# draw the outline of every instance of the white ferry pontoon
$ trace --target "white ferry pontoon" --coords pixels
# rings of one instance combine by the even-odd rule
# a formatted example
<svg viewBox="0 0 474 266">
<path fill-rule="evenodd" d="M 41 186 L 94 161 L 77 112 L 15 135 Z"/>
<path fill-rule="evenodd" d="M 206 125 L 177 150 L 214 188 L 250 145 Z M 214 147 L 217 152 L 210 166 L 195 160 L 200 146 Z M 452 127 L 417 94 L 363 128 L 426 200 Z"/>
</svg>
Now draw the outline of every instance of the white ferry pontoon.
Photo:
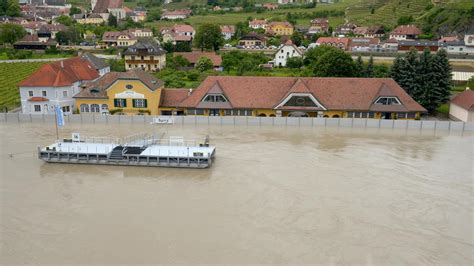
<svg viewBox="0 0 474 266">
<path fill-rule="evenodd" d="M 143 134 L 130 136 L 123 139 L 115 139 L 91 138 L 81 139 L 78 133 L 73 133 L 72 139 L 64 139 L 45 147 L 38 147 L 38 154 L 39 158 L 49 163 L 64 163 L 87 164 L 114 165 L 141 166 L 168 167 L 191 168 L 206 168 L 211 166 L 216 152 L 215 147 L 209 145 L 209 140 L 208 136 L 201 144 L 196 145 L 195 141 L 189 141 L 185 140 L 181 137 L 172 137 L 164 140 L 162 136 Z"/>
</svg>

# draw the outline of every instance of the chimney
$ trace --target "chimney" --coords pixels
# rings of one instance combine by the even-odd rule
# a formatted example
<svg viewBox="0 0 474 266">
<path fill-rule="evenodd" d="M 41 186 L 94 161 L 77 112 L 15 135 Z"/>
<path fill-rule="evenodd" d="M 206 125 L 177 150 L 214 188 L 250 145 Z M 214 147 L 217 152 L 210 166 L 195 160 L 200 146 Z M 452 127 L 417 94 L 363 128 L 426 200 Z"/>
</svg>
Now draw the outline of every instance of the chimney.
<svg viewBox="0 0 474 266">
<path fill-rule="evenodd" d="M 193 91 L 191 88 L 188 90 L 188 96 L 192 96 L 191 95 Z"/>
</svg>

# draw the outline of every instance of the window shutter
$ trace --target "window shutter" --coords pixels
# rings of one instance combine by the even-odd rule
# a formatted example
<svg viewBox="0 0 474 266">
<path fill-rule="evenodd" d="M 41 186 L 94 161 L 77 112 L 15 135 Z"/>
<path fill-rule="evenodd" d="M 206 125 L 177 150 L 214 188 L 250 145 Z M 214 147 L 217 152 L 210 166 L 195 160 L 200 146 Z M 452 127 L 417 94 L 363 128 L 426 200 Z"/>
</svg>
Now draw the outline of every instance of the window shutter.
<svg viewBox="0 0 474 266">
<path fill-rule="evenodd" d="M 147 99 L 142 100 L 144 101 L 144 106 L 142 107 L 147 108 Z"/>
<path fill-rule="evenodd" d="M 136 105 L 136 99 L 132 99 L 132 104 L 133 108 L 134 108 L 138 107 Z"/>
<path fill-rule="evenodd" d="M 118 99 L 114 99 L 114 107 L 118 107 Z"/>
<path fill-rule="evenodd" d="M 127 107 L 127 100 L 125 99 L 121 99 L 123 104 L 123 107 Z"/>
</svg>

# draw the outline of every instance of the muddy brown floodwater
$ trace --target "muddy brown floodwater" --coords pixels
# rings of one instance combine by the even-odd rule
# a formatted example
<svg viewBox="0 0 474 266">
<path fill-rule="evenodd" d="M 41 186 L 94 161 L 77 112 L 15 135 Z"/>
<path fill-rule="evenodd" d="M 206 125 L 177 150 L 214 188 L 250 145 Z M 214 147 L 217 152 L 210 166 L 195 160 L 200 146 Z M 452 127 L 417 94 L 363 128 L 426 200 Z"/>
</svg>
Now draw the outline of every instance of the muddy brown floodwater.
<svg viewBox="0 0 474 266">
<path fill-rule="evenodd" d="M 176 263 L 192 264 L 229 263 L 237 264 L 258 263 L 283 264 L 363 264 L 382 265 L 453 264 L 468 265 L 473 263 L 473 136 L 397 131 L 269 127 L 197 126 L 171 126 L 157 129 L 168 135 L 203 138 L 208 134 L 217 148 L 217 159 L 210 170 L 48 164 L 36 158 L 36 146 L 49 144 L 55 137 L 54 127 L 40 124 L 4 124 L 0 125 L 1 207 L 1 245 L 0 264 L 33 263 L 37 264 Z M 69 125 L 61 131 L 64 137 L 75 131 L 92 136 L 125 136 L 133 133 L 154 131 L 151 125 Z"/>
</svg>

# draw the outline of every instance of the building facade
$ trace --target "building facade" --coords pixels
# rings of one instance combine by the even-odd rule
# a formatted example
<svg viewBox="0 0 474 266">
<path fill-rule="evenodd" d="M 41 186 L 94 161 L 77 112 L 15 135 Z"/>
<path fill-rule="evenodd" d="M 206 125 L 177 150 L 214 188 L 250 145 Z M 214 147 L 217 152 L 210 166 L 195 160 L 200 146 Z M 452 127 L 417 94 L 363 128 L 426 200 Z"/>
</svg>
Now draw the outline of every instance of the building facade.
<svg viewBox="0 0 474 266">
<path fill-rule="evenodd" d="M 449 111 L 449 115 L 451 119 L 460 121 L 469 122 L 474 122 L 474 91 L 467 89 L 452 99 L 450 103 Z"/>
<path fill-rule="evenodd" d="M 132 69 L 139 68 L 146 71 L 157 71 L 163 69 L 166 65 L 166 51 L 160 47 L 157 43 L 151 40 L 139 40 L 138 42 L 131 46 L 124 52 L 125 66 L 126 70 Z"/>
<path fill-rule="evenodd" d="M 288 22 L 271 22 L 266 28 L 266 32 L 269 34 L 277 35 L 282 36 L 289 36 L 293 34 L 294 30 L 294 28 L 292 24 Z"/>
<path fill-rule="evenodd" d="M 74 97 L 75 101 L 80 113 L 90 113 L 136 115 L 140 114 L 147 115 L 158 115 L 158 107 L 161 100 L 161 92 L 165 84 L 160 80 L 140 69 L 134 69 L 127 72 L 110 72 L 84 87 Z"/>
<path fill-rule="evenodd" d="M 393 79 L 383 78 L 308 78 L 286 77 L 246 77 L 212 76 L 207 78 L 197 89 L 190 91 L 186 89 L 165 89 L 162 97 L 162 103 L 159 108 L 161 114 L 166 115 L 180 114 L 187 115 L 233 116 L 308 117 L 353 118 L 396 119 L 416 119 L 426 110 L 412 99 Z"/>
<path fill-rule="evenodd" d="M 399 41 L 404 40 L 414 40 L 418 39 L 418 37 L 422 32 L 419 28 L 414 25 L 401 25 L 396 28 L 390 33 L 390 39 L 395 39 Z"/>
<path fill-rule="evenodd" d="M 278 67 L 284 67 L 287 65 L 287 61 L 289 58 L 298 57 L 303 57 L 303 52 L 300 50 L 289 40 L 288 42 L 279 49 L 276 53 L 274 57 L 274 65 Z"/>
<path fill-rule="evenodd" d="M 86 81 L 91 81 L 99 78 L 99 74 L 93 65 L 87 59 L 79 57 L 54 62 L 44 65 L 37 71 L 21 82 L 19 86 L 22 110 L 23 114 L 54 114 L 54 107 L 59 105 L 66 114 L 70 114 L 74 111 L 76 107 L 74 102 L 73 95 L 80 91 L 80 86 Z"/>
</svg>

